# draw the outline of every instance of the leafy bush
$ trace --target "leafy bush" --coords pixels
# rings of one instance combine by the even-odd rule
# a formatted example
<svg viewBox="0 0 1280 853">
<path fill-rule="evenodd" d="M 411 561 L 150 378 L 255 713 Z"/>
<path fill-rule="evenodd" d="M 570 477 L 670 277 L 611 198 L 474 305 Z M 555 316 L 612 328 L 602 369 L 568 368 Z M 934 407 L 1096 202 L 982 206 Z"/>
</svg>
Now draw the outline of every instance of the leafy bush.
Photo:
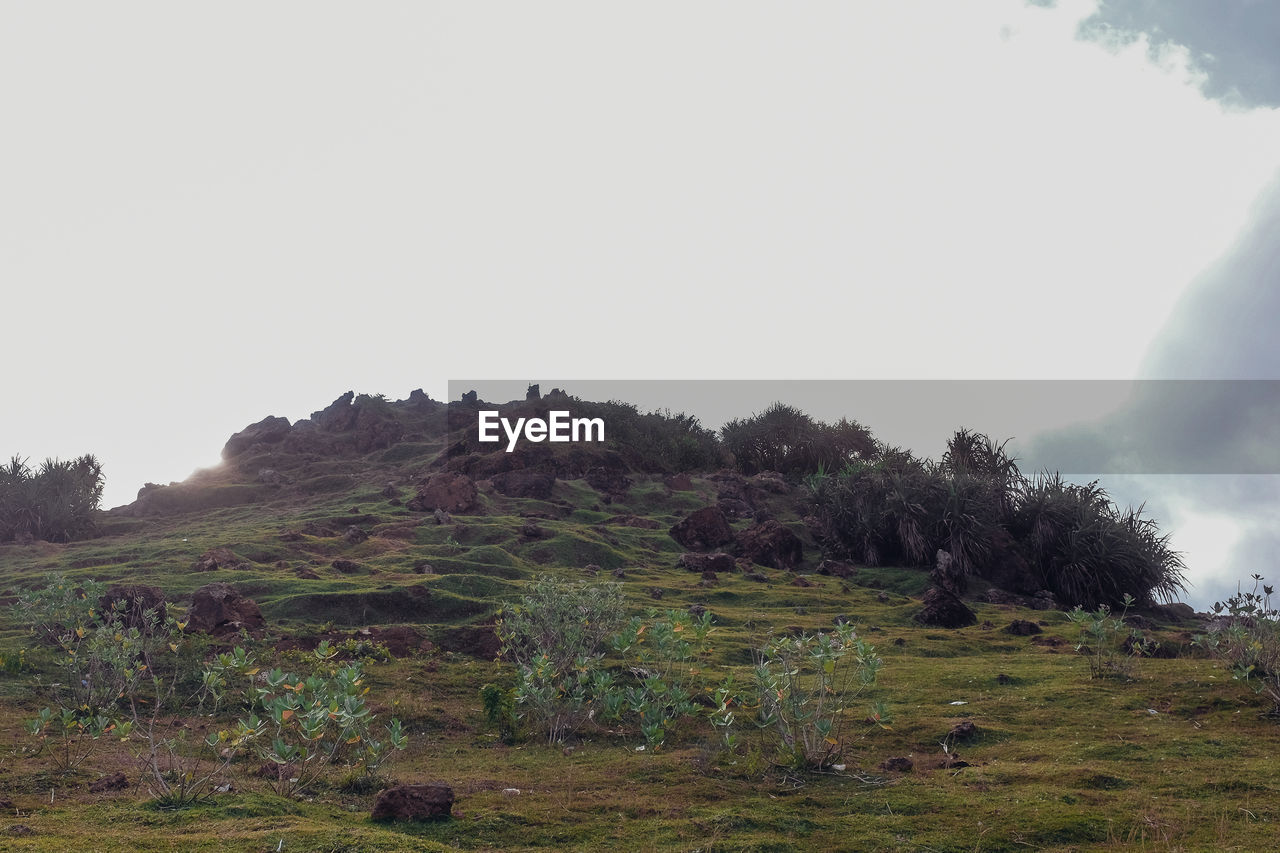
<svg viewBox="0 0 1280 853">
<path fill-rule="evenodd" d="M 619 584 L 594 584 L 565 582 L 546 575 L 537 578 L 520 601 L 502 606 L 495 627 L 502 646 L 502 654 L 514 662 L 519 670 L 514 700 L 522 718 L 527 718 L 554 743 L 575 732 L 594 712 L 593 697 L 607 686 L 608 676 L 600 670 L 607 639 L 621 626 L 624 598 Z"/>
<path fill-rule="evenodd" d="M 96 530 L 93 517 L 100 505 L 104 483 L 101 465 L 93 455 L 85 455 L 72 460 L 47 459 L 34 471 L 16 454 L 7 465 L 0 467 L 0 543 L 26 538 L 63 542 L 93 534 Z"/>
<path fill-rule="evenodd" d="M 1135 602 L 1131 595 L 1125 594 L 1123 598 L 1123 609 L 1118 617 L 1113 617 L 1110 608 L 1105 604 L 1090 612 L 1079 606 L 1066 614 L 1069 620 L 1079 628 L 1079 638 L 1074 650 L 1088 657 L 1091 678 L 1111 677 L 1132 678 L 1135 658 L 1151 653 L 1155 644 L 1147 641 L 1142 631 L 1126 624 L 1124 620 L 1128 610 Z"/>
<path fill-rule="evenodd" d="M 1264 583 L 1261 575 L 1253 574 L 1254 586 L 1248 593 L 1240 589 L 1224 603 L 1216 601 L 1212 607 L 1215 614 L 1225 614 L 1225 624 L 1214 631 L 1195 637 L 1195 643 L 1229 666 L 1235 679 L 1250 683 L 1273 703 L 1275 712 L 1280 713 L 1280 613 L 1271 603 L 1274 587 Z"/>
<path fill-rule="evenodd" d="M 820 422 L 794 407 L 776 401 L 764 411 L 751 417 L 731 420 L 722 427 L 720 434 L 725 448 L 731 453 L 738 468 L 748 475 L 771 469 L 792 476 L 802 476 L 816 471 L 821 467 L 835 467 L 875 454 L 876 444 L 869 431 L 858 423 L 843 419 L 834 425 Z"/>
<path fill-rule="evenodd" d="M 628 663 L 625 669 L 631 683 L 615 685 L 612 680 L 601 679 L 597 689 L 604 706 L 603 717 L 620 720 L 625 713 L 634 714 L 648 746 L 655 749 L 663 744 L 673 723 L 681 718 L 694 715 L 699 707 L 694 699 L 701 681 L 700 661 L 706 657 L 708 639 L 713 630 L 711 611 L 705 611 L 696 619 L 686 611 L 669 610 L 663 616 L 651 612 L 646 619 L 634 618 L 611 642 L 614 649 Z"/>
<path fill-rule="evenodd" d="M 851 623 L 840 624 L 834 632 L 773 638 L 756 651 L 752 685 L 746 690 L 739 690 L 729 681 L 715 695 L 717 705 L 710 718 L 731 748 L 737 741 L 732 729 L 736 722 L 735 705 L 750 712 L 751 718 L 764 739 L 767 754 L 774 764 L 791 769 L 822 769 L 840 760 L 847 747 L 848 719 L 855 700 L 874 684 L 883 663 L 872 647 L 858 637 Z M 865 717 L 876 726 L 887 726 L 889 712 L 878 702 Z"/>
</svg>

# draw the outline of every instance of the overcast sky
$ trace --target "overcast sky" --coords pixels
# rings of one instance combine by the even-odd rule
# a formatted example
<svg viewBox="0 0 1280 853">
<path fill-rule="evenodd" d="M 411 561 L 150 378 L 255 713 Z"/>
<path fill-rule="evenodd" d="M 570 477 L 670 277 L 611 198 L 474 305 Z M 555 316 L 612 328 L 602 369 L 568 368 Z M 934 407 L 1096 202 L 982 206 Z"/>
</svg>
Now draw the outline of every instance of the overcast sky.
<svg viewBox="0 0 1280 853">
<path fill-rule="evenodd" d="M 228 435 L 269 414 L 301 418 L 349 389 L 404 397 L 417 386 L 441 398 L 451 377 L 984 379 L 1277 378 L 1275 335 L 1280 146 L 1279 4 L 1238 1 L 820 3 L 734 2 L 562 3 L 29 3 L 0 1 L 0 274 L 5 299 L 0 347 L 9 384 L 0 421 L 0 452 L 40 458 L 96 452 L 107 467 L 107 505 L 129 502 L 144 481 L 169 482 L 215 462 Z M 1257 545 L 1238 524 L 1226 488 L 1211 511 L 1179 510 L 1219 573 L 1237 569 Z"/>
</svg>

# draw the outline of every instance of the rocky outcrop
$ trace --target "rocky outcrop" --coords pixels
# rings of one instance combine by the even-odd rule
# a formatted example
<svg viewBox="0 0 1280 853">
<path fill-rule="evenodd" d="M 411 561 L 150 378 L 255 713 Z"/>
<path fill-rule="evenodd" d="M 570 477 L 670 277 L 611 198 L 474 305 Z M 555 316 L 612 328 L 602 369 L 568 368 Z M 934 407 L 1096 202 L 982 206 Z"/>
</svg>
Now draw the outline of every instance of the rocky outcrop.
<svg viewBox="0 0 1280 853">
<path fill-rule="evenodd" d="M 803 561 L 803 547 L 801 541 L 788 529 L 775 520 L 769 520 L 751 527 L 738 534 L 736 541 L 739 554 L 754 563 L 779 569 L 793 569 Z"/>
<path fill-rule="evenodd" d="M 685 549 L 693 551 L 704 551 L 726 545 L 734 541 L 734 534 L 724 513 L 717 507 L 707 507 L 696 511 L 670 529 L 670 536 Z"/>
<path fill-rule="evenodd" d="M 287 418 L 270 416 L 232 435 L 222 449 L 222 458 L 229 461 L 256 446 L 268 446 L 280 444 L 291 431 L 291 423 Z"/>
<path fill-rule="evenodd" d="M 213 583 L 200 588 L 193 594 L 191 606 L 188 610 L 186 631 L 210 634 L 217 637 L 224 637 L 238 634 L 242 628 L 252 634 L 265 628 L 265 621 L 257 604 L 226 583 Z"/>
<path fill-rule="evenodd" d="M 421 821 L 442 820 L 451 817 L 451 810 L 455 800 L 453 789 L 443 783 L 399 785 L 380 792 L 374 805 L 370 816 L 373 821 Z"/>
<path fill-rule="evenodd" d="M 939 587 L 935 586 L 927 590 L 923 598 L 923 609 L 914 616 L 917 622 L 925 626 L 955 629 L 977 623 L 976 614 L 954 595 Z"/>
<path fill-rule="evenodd" d="M 474 508 L 477 498 L 477 488 L 473 480 L 467 475 L 455 472 L 440 472 L 431 475 L 418 485 L 416 495 L 406 505 L 411 511 L 432 512 L 439 509 L 446 513 L 465 513 Z"/>
</svg>

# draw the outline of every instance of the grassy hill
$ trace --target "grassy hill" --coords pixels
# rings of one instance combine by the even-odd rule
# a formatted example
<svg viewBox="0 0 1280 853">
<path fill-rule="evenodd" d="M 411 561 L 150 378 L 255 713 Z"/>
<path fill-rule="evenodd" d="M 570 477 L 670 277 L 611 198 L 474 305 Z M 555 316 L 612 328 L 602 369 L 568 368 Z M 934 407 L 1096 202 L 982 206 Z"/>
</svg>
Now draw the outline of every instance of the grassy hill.
<svg viewBox="0 0 1280 853">
<path fill-rule="evenodd" d="M 1075 651 L 1079 631 L 1063 612 L 984 603 L 980 581 L 968 590 L 977 625 L 951 630 L 914 622 L 930 574 L 922 568 L 858 567 L 847 578 L 818 572 L 822 559 L 799 486 L 753 492 L 755 515 L 731 521 L 737 532 L 764 516 L 776 520 L 802 540 L 804 559 L 794 570 L 746 564 L 708 577 L 677 565 L 683 550 L 667 531 L 695 510 L 716 503 L 732 475 L 706 465 L 680 482 L 625 447 L 505 454 L 468 444 L 455 411 L 421 398 L 395 405 L 369 398 L 341 399 L 305 427 L 271 425 L 230 445 L 225 465 L 177 485 L 149 488 L 136 504 L 100 518 L 101 537 L 65 544 L 0 544 L 1 593 L 10 604 L 54 571 L 69 579 L 154 585 L 180 607 L 200 586 L 225 581 L 260 605 L 267 629 L 244 642 L 264 663 L 288 666 L 319 638 L 373 637 L 390 626 L 409 626 L 426 642 L 368 667 L 369 699 L 378 716 L 403 720 L 411 742 L 384 770 L 394 781 L 446 781 L 458 796 L 452 821 L 381 825 L 367 817 L 376 793 L 329 776 L 296 797 L 277 797 L 254 772 L 259 762 L 247 756 L 233 764 L 232 789 L 188 809 L 164 810 L 150 803 L 126 744 L 106 737 L 91 758 L 73 772 L 59 772 L 22 727 L 49 699 L 45 685 L 59 676 L 52 651 L 25 630 L 21 610 L 0 610 L 0 743 L 0 799 L 9 801 L 0 824 L 0 847 L 16 850 L 350 851 L 576 849 L 663 850 L 1272 850 L 1280 799 L 1274 765 L 1280 730 L 1263 699 L 1189 644 L 1198 623 L 1171 623 L 1167 611 L 1146 613 L 1142 623 L 1163 652 L 1137 661 L 1131 679 L 1091 678 L 1087 660 Z M 709 684 L 732 672 L 749 681 L 754 652 L 770 635 L 814 634 L 849 619 L 885 662 L 859 706 L 883 700 L 893 714 L 888 729 L 853 719 L 838 769 L 785 770 L 752 752 L 725 753 L 704 714 L 682 718 L 660 749 L 648 749 L 633 725 L 594 723 L 560 745 L 531 734 L 505 744 L 481 711 L 480 686 L 515 684 L 514 665 L 493 659 L 492 616 L 542 574 L 568 580 L 620 583 L 630 614 L 700 605 L 712 612 L 715 630 L 703 667 Z M 407 507 L 425 476 L 445 470 L 470 473 L 479 488 L 473 506 L 444 518 Z M 558 472 L 544 497 L 514 497 L 493 485 L 513 464 Z M 219 722 L 189 712 L 170 715 L 169 725 L 203 735 Z M 130 783 L 123 790 L 90 794 L 88 784 L 120 770 Z M 1042 632 L 1027 637 L 1004 630 L 1016 619 L 1036 624 Z M 209 571 L 195 569 L 214 548 L 230 553 Z"/>
</svg>

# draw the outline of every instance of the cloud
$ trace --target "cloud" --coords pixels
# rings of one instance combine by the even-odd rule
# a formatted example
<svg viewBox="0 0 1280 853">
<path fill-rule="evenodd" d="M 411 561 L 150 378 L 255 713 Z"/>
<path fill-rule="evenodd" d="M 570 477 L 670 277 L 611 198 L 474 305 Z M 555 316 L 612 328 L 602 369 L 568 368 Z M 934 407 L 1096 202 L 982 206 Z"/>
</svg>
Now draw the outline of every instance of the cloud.
<svg viewBox="0 0 1280 853">
<path fill-rule="evenodd" d="M 1128 44 L 1145 36 L 1153 57 L 1162 57 L 1170 51 L 1185 48 L 1194 66 L 1202 73 L 1202 88 L 1207 96 L 1244 107 L 1280 107 L 1280 56 L 1274 48 L 1280 39 L 1280 4 L 1264 0 L 1101 0 L 1096 11 L 1080 24 L 1080 36 L 1105 43 Z"/>
</svg>

